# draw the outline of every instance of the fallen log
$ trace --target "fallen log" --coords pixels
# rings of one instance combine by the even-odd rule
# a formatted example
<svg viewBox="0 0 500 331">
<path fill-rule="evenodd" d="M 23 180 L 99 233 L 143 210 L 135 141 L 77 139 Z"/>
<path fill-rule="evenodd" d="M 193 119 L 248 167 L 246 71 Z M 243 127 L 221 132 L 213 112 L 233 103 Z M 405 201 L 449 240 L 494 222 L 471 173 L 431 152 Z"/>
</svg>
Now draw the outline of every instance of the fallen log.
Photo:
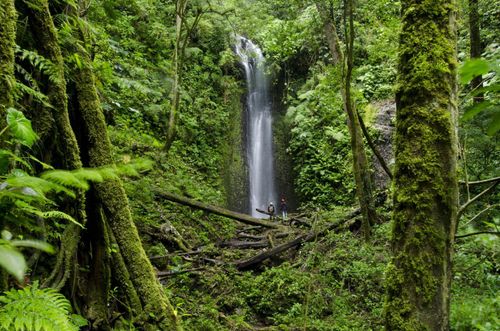
<svg viewBox="0 0 500 331">
<path fill-rule="evenodd" d="M 161 278 L 165 278 L 170 276 L 182 274 L 187 273 L 204 270 L 207 269 L 204 267 L 201 267 L 197 268 L 187 269 L 181 270 L 163 271 L 161 271 L 157 272 L 157 277 L 161 279 Z"/>
<path fill-rule="evenodd" d="M 254 266 L 259 264 L 267 259 L 271 257 L 279 254 L 293 247 L 298 246 L 304 243 L 312 241 L 319 237 L 326 235 L 328 232 L 332 231 L 337 230 L 348 222 L 353 220 L 352 214 L 346 218 L 339 221 L 318 232 L 312 231 L 306 234 L 301 235 L 298 237 L 290 241 L 277 246 L 272 249 L 263 252 L 257 255 L 246 260 L 234 262 L 237 269 L 240 270 L 245 270 L 249 269 Z"/>
<path fill-rule="evenodd" d="M 252 241 L 251 241 L 229 240 L 231 241 L 226 241 L 219 244 L 220 247 L 224 247 L 241 249 L 252 248 L 265 248 L 270 246 L 270 242 L 266 240 L 256 241 L 258 242 Z"/>
<path fill-rule="evenodd" d="M 256 225 L 265 227 L 270 228 L 278 228 L 281 226 L 279 224 L 266 221 L 255 218 L 248 215 L 236 212 L 231 211 L 224 208 L 203 203 L 199 201 L 195 200 L 168 192 L 159 189 L 155 189 L 155 194 L 159 197 L 161 197 L 170 201 L 174 202 L 194 208 L 202 210 L 213 213 L 217 215 L 222 216 L 239 221 L 240 222 L 251 225 Z"/>
</svg>

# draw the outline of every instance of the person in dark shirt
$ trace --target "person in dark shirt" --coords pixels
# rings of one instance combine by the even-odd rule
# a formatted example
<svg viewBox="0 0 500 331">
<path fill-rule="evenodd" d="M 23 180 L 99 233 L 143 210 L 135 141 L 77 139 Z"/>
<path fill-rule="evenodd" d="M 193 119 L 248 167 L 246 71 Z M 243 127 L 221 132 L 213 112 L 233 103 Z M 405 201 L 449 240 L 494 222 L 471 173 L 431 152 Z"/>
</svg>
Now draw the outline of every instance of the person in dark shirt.
<svg viewBox="0 0 500 331">
<path fill-rule="evenodd" d="M 286 220 L 287 218 L 287 205 L 286 201 L 284 197 L 282 197 L 281 200 L 280 207 L 282 214 L 283 220 Z"/>
</svg>

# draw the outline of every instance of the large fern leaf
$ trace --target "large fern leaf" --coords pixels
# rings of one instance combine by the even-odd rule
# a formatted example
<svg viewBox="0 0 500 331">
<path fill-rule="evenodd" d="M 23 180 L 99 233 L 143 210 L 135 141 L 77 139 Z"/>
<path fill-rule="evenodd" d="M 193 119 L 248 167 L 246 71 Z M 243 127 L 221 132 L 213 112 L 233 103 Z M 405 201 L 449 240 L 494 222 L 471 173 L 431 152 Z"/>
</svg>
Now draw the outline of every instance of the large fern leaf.
<svg viewBox="0 0 500 331">
<path fill-rule="evenodd" d="M 79 326 L 75 325 L 74 320 L 71 315 L 71 306 L 69 302 L 63 295 L 52 289 L 39 289 L 37 282 L 33 286 L 18 290 L 10 290 L 0 297 L 0 331 L 7 331 L 75 331 L 79 330 Z"/>
</svg>

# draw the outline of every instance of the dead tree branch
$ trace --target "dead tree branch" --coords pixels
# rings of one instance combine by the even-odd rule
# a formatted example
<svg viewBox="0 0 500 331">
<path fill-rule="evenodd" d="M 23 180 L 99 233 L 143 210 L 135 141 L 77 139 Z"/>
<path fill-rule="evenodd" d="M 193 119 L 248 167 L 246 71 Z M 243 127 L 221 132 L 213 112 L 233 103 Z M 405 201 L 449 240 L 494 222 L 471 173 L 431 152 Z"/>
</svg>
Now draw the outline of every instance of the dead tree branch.
<svg viewBox="0 0 500 331">
<path fill-rule="evenodd" d="M 256 225 L 269 228 L 280 228 L 281 225 L 274 223 L 258 219 L 245 214 L 240 213 L 231 211 L 224 208 L 219 207 L 203 203 L 199 201 L 195 200 L 168 192 L 162 190 L 156 189 L 155 192 L 157 196 L 173 202 L 181 204 L 193 208 L 202 210 L 213 213 L 217 215 L 222 216 L 239 221 L 240 222 L 251 225 Z"/>
</svg>

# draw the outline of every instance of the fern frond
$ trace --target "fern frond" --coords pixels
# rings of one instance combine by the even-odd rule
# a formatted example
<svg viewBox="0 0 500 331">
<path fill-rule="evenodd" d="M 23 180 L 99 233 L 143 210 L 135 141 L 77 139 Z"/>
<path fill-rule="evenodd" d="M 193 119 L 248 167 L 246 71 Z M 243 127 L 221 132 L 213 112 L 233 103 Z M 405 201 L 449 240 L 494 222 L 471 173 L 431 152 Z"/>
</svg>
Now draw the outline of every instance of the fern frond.
<svg viewBox="0 0 500 331">
<path fill-rule="evenodd" d="M 41 178 L 57 184 L 62 185 L 68 187 L 87 190 L 89 188 L 89 184 L 84 180 L 77 177 L 73 171 L 57 170 L 53 170 L 45 172 L 41 175 Z"/>
<path fill-rule="evenodd" d="M 54 330 L 67 331 L 77 331 L 79 328 L 73 322 L 70 303 L 63 295 L 52 289 L 39 289 L 38 285 L 36 282 L 33 286 L 18 290 L 10 290 L 0 297 L 0 330 L 18 331 L 37 330 L 50 331 Z"/>
<path fill-rule="evenodd" d="M 52 109 L 52 105 L 48 102 L 48 97 L 44 94 L 22 83 L 18 82 L 16 82 L 16 92 L 14 96 L 16 100 L 19 100 L 23 95 L 27 95 L 31 96 L 37 101 L 44 106 Z"/>
<path fill-rule="evenodd" d="M 39 70 L 43 73 L 48 77 L 50 81 L 57 84 L 60 83 L 61 77 L 59 72 L 55 65 L 48 59 L 37 53 L 36 51 L 32 51 L 20 48 L 21 47 L 17 46 L 16 51 L 17 56 L 22 60 L 26 60 L 35 68 Z"/>
<path fill-rule="evenodd" d="M 60 211 L 54 211 L 56 210 L 52 211 L 41 212 L 41 217 L 45 219 L 52 219 L 50 218 L 56 219 L 60 219 L 69 221 L 83 228 L 83 225 L 76 220 L 71 216 L 70 215 Z"/>
</svg>

